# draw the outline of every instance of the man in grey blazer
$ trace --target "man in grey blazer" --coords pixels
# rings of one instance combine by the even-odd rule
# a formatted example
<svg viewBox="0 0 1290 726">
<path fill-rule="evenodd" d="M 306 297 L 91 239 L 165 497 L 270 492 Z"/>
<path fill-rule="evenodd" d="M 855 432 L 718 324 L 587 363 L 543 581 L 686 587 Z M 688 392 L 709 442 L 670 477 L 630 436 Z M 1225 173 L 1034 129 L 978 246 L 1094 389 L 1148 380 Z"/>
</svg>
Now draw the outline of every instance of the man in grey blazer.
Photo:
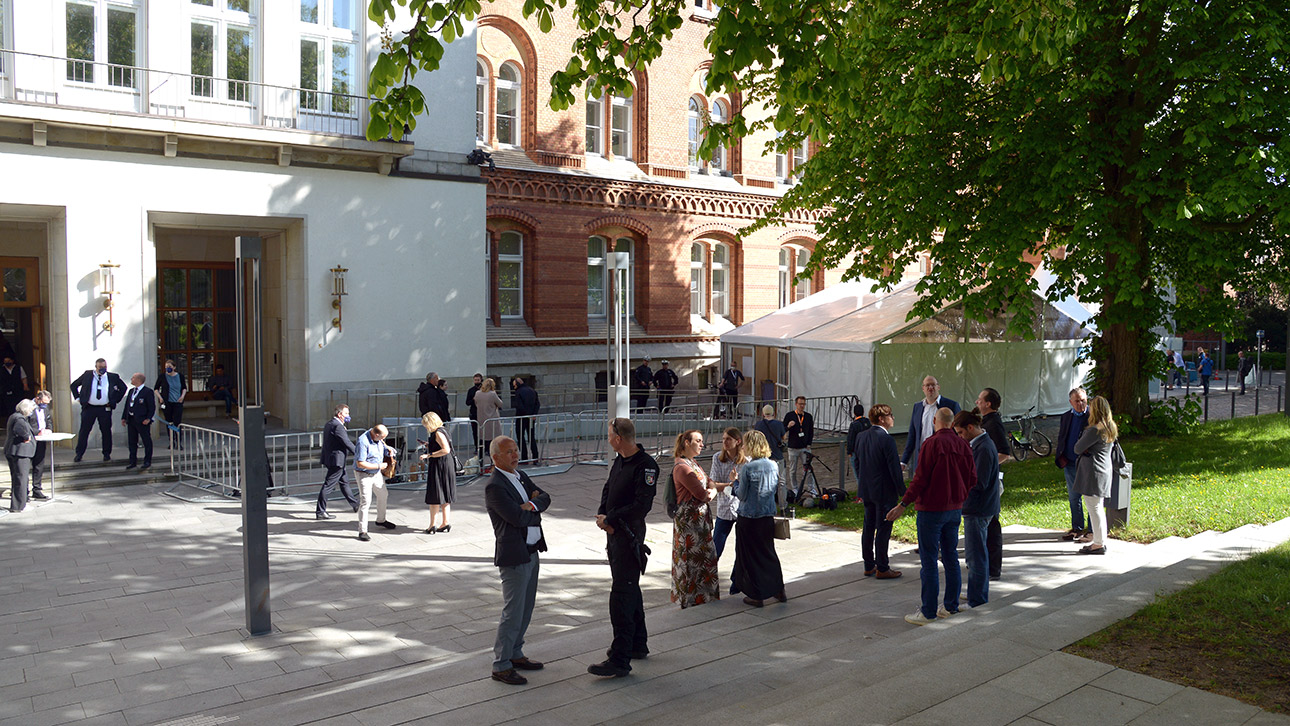
<svg viewBox="0 0 1290 726">
<path fill-rule="evenodd" d="M 902 466 L 912 477 L 916 471 L 919 453 L 922 445 L 934 432 L 933 417 L 939 408 L 948 408 L 955 415 L 961 410 L 959 404 L 951 399 L 941 396 L 939 383 L 934 376 L 928 375 L 923 380 L 922 387 L 925 398 L 914 405 L 904 450 L 901 460 Z"/>
<path fill-rule="evenodd" d="M 10 494 L 11 502 L 10 511 L 16 513 L 24 510 L 28 501 L 28 491 L 32 462 L 36 449 L 35 433 L 32 429 L 29 420 L 36 407 L 35 403 L 30 399 L 22 399 L 16 405 L 16 409 L 8 418 L 6 427 L 7 435 L 4 450 L 10 473 L 11 490 Z"/>
<path fill-rule="evenodd" d="M 536 595 L 539 570 L 539 553 L 547 549 L 541 528 L 541 513 L 550 507 L 550 496 L 517 469 L 520 454 L 516 441 L 502 435 L 492 440 L 489 453 L 494 463 L 494 471 L 485 489 L 486 506 L 494 531 L 496 541 L 494 563 L 499 568 L 504 603 L 495 644 L 491 679 L 512 685 L 523 685 L 528 681 L 515 670 L 541 670 L 544 664 L 525 657 L 523 653 L 524 636 L 532 616 Z"/>
</svg>

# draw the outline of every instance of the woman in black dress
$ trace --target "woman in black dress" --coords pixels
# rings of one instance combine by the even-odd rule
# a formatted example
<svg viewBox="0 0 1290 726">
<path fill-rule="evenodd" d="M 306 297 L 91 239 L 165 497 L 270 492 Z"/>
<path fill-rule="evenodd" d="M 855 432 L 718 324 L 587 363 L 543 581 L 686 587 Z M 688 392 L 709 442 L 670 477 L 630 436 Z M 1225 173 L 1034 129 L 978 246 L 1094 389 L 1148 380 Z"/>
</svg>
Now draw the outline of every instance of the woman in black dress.
<svg viewBox="0 0 1290 726">
<path fill-rule="evenodd" d="M 426 502 L 429 506 L 431 518 L 429 527 L 425 533 L 449 532 L 451 528 L 449 521 L 451 504 L 455 501 L 455 466 L 450 442 L 442 420 L 438 414 L 429 411 L 422 418 L 422 423 L 426 428 L 428 435 L 426 446 L 427 453 L 421 454 L 421 459 L 426 462 L 427 474 Z M 436 528 L 435 521 L 440 511 L 442 512 L 442 524 Z"/>
</svg>

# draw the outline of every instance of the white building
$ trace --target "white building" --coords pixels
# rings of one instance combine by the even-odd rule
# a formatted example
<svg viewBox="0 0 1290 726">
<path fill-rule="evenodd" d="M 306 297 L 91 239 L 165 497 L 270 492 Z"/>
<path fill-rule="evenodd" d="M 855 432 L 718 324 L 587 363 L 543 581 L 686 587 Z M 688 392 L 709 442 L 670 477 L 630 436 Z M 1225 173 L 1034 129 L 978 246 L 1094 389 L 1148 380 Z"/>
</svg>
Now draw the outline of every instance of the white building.
<svg viewBox="0 0 1290 726">
<path fill-rule="evenodd" d="M 264 237 L 263 353 L 266 407 L 291 427 L 313 427 L 330 415 L 329 403 L 339 390 L 412 390 L 429 369 L 445 377 L 467 377 L 484 366 L 485 291 L 472 274 L 485 250 L 485 187 L 464 156 L 474 148 L 474 43 L 448 45 L 441 72 L 417 77 L 431 108 L 404 141 L 365 141 L 367 72 L 380 49 L 380 30 L 366 18 L 365 0 L 0 0 L 0 318 L 0 329 L 35 385 L 53 390 L 59 428 L 74 430 L 80 417 L 66 390 L 71 380 L 101 357 L 125 377 L 140 370 L 153 382 L 162 359 L 175 358 L 194 392 L 202 390 L 214 362 L 235 369 L 234 237 L 241 234 Z M 341 310 L 333 308 L 333 268 L 347 268 Z M 115 264 L 115 291 L 103 290 L 100 266 Z"/>
</svg>

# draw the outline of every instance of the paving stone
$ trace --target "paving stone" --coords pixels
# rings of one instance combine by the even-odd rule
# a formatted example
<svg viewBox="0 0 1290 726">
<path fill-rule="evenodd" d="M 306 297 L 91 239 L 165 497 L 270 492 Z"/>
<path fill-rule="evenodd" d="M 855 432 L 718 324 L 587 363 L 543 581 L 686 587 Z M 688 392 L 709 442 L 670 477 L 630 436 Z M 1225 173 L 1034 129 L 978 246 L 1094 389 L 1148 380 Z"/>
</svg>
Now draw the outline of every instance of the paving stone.
<svg viewBox="0 0 1290 726">
<path fill-rule="evenodd" d="M 1241 724 L 1260 713 L 1257 707 L 1226 697 L 1188 687 L 1174 694 L 1130 722 L 1131 726 L 1175 726 L 1182 724 L 1201 726 L 1224 726 L 1230 724 Z"/>
<path fill-rule="evenodd" d="M 1115 668 L 1090 683 L 1095 687 L 1132 697 L 1139 700 L 1154 704 L 1158 704 L 1183 690 L 1184 686 L 1123 669 Z"/>
<path fill-rule="evenodd" d="M 1045 702 L 1052 701 L 1076 690 L 1115 669 L 1111 666 L 1062 652 L 1055 652 L 1028 663 L 989 682 L 993 686 L 1015 693 L 1039 699 Z"/>
<path fill-rule="evenodd" d="M 1102 726 L 1118 726 L 1127 724 L 1153 707 L 1153 704 L 1089 685 L 1081 688 L 1033 711 L 1030 715 L 1054 726 L 1081 726 L 1092 723 Z"/>
</svg>

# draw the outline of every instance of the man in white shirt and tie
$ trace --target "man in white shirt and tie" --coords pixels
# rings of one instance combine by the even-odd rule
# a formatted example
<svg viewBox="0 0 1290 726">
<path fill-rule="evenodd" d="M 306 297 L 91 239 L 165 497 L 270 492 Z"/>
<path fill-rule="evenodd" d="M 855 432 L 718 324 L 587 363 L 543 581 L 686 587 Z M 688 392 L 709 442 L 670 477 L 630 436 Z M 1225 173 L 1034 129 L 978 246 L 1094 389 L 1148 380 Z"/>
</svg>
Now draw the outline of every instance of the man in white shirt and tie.
<svg viewBox="0 0 1290 726">
<path fill-rule="evenodd" d="M 541 527 L 541 513 L 550 507 L 550 496 L 542 490 L 525 474 L 517 470 L 519 451 L 516 441 L 504 436 L 492 440 L 489 453 L 494 463 L 494 472 L 485 489 L 486 507 L 493 526 L 496 541 L 494 562 L 499 569 L 504 604 L 494 648 L 492 679 L 511 685 L 524 685 L 528 680 L 516 670 L 541 670 L 545 665 L 523 655 L 524 636 L 534 609 L 539 569 L 539 552 L 547 550 Z"/>
<path fill-rule="evenodd" d="M 48 391 L 42 390 L 37 392 L 33 398 L 36 408 L 29 418 L 33 431 L 38 435 L 51 433 L 52 429 L 48 406 L 52 401 L 52 396 Z M 45 441 L 36 441 L 36 452 L 32 460 L 31 481 L 32 499 L 45 500 L 49 497 L 43 493 L 42 485 L 43 471 L 43 463 L 46 455 L 47 445 Z"/>
<path fill-rule="evenodd" d="M 156 413 L 156 403 L 154 390 L 145 385 L 145 376 L 141 373 L 135 373 L 131 378 L 131 388 L 126 396 L 122 414 L 122 423 L 127 429 L 127 442 L 129 453 L 129 461 L 126 470 L 137 468 L 137 447 L 141 441 L 144 449 L 144 461 L 141 469 L 148 469 L 152 464 L 153 444 L 151 434 L 151 427 Z"/>
<path fill-rule="evenodd" d="M 127 387 L 117 374 L 108 372 L 105 359 L 101 358 L 96 361 L 95 368 L 86 371 L 71 384 L 71 392 L 81 405 L 81 424 L 75 451 L 75 462 L 81 461 L 86 449 L 89 435 L 97 422 L 101 436 L 103 460 L 110 461 L 112 446 L 112 411 L 125 395 Z"/>
</svg>

